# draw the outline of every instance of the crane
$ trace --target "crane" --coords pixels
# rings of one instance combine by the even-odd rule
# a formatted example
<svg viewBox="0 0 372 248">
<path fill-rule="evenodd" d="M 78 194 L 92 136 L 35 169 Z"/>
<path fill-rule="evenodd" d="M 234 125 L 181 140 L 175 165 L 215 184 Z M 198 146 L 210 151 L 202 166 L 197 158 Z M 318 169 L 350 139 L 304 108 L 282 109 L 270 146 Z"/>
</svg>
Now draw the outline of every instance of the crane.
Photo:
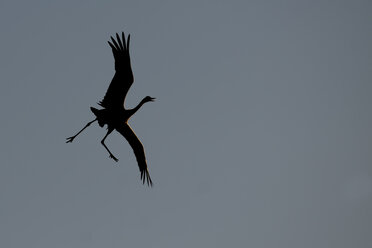
<svg viewBox="0 0 372 248">
<path fill-rule="evenodd" d="M 134 152 L 141 175 L 141 178 L 143 185 L 146 181 L 148 186 L 152 186 L 152 181 L 148 170 L 144 147 L 128 123 L 128 121 L 146 102 L 152 102 L 156 99 L 147 95 L 134 109 L 126 109 L 124 106 L 125 98 L 127 93 L 134 81 L 129 51 L 130 40 L 130 36 L 129 34 L 126 41 L 124 32 L 122 32 L 122 39 L 117 32 L 116 35 L 116 41 L 111 35 L 111 42 L 108 41 L 109 46 L 111 47 L 115 62 L 115 72 L 114 76 L 102 101 L 98 103 L 103 109 L 90 108 L 96 118 L 88 123 L 76 134 L 66 139 L 66 143 L 72 143 L 75 138 L 84 130 L 97 120 L 100 127 L 107 125 L 107 133 L 101 141 L 101 143 L 108 152 L 110 158 L 117 162 L 119 161 L 111 152 L 105 144 L 105 140 L 109 134 L 111 134 L 114 129 L 118 132 L 128 141 Z"/>
</svg>

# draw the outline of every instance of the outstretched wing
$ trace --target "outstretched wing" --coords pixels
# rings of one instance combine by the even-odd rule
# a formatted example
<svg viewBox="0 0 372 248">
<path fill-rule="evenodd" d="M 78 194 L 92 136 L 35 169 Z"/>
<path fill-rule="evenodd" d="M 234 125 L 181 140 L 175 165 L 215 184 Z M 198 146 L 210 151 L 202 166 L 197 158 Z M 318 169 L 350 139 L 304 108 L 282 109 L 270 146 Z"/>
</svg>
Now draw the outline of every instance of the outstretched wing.
<svg viewBox="0 0 372 248">
<path fill-rule="evenodd" d="M 131 67 L 130 55 L 129 53 L 130 35 L 128 36 L 127 43 L 126 42 L 124 33 L 122 31 L 122 40 L 120 39 L 119 34 L 116 33 L 116 40 L 111 36 L 112 43 L 108 41 L 113 53 L 115 61 L 115 69 L 116 71 L 104 98 L 99 104 L 103 107 L 107 109 L 117 109 L 124 108 L 124 101 L 128 91 L 132 84 L 134 79 Z"/>
<path fill-rule="evenodd" d="M 134 152 L 141 174 L 141 179 L 144 184 L 146 179 L 148 185 L 152 187 L 152 181 L 148 171 L 146 159 L 144 149 L 142 144 L 134 132 L 131 128 L 127 123 L 126 123 L 121 126 L 116 128 L 117 131 L 126 138 L 126 139 L 131 146 Z"/>
</svg>

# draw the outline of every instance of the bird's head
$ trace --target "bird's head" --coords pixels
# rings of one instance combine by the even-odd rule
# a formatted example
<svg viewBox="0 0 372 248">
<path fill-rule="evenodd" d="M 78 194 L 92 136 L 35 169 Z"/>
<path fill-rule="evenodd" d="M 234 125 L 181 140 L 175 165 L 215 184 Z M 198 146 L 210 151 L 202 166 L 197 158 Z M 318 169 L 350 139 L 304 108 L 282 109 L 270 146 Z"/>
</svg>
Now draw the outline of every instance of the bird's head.
<svg viewBox="0 0 372 248">
<path fill-rule="evenodd" d="M 146 96 L 143 100 L 144 103 L 148 102 L 152 102 L 157 98 L 149 97 L 151 96 Z"/>
</svg>

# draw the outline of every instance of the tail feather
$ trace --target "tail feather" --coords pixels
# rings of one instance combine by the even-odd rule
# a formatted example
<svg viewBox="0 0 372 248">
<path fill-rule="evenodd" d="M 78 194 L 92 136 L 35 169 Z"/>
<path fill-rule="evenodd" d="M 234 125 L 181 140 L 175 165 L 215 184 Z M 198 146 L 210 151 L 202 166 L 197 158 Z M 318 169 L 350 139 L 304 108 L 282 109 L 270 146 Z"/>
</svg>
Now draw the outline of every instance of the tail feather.
<svg viewBox="0 0 372 248">
<path fill-rule="evenodd" d="M 100 127 L 103 127 L 104 126 L 104 122 L 102 120 L 102 113 L 101 111 L 103 110 L 99 110 L 93 107 L 90 107 L 91 110 L 95 116 L 96 116 Z"/>
<path fill-rule="evenodd" d="M 99 110 L 93 107 L 90 107 L 91 110 L 98 118 Z"/>
</svg>

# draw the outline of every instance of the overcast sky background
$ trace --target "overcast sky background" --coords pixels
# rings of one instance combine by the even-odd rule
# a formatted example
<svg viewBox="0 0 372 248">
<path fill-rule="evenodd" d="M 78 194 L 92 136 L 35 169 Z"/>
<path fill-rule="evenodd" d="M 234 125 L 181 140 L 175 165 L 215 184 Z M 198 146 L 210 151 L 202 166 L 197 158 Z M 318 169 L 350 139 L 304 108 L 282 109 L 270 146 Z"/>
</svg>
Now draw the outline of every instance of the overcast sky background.
<svg viewBox="0 0 372 248">
<path fill-rule="evenodd" d="M 72 247 L 87 248 L 110 247 L 179 247 L 328 248 L 371 247 L 372 243 L 372 98 L 372 1 L 261 1 L 144 1 L 129 1 L 0 1 L 1 44 L 0 49 L 1 164 L 0 169 L 0 246 L 9 248 Z M 65 144 L 65 138 L 74 134 L 95 116 L 88 109 L 102 99 L 114 73 L 114 60 L 107 42 L 109 36 L 121 31 L 131 34 L 131 56 L 135 81 L 129 93 L 126 106 L 133 107 L 146 95 L 157 97 L 157 102 L 146 104 L 129 122 L 145 146 L 154 189 L 142 185 L 134 154 L 124 138 L 115 132 L 107 138 L 106 144 L 119 159 L 118 164 L 113 161 L 99 142 L 107 131 L 94 124 L 71 144 Z"/>
</svg>

